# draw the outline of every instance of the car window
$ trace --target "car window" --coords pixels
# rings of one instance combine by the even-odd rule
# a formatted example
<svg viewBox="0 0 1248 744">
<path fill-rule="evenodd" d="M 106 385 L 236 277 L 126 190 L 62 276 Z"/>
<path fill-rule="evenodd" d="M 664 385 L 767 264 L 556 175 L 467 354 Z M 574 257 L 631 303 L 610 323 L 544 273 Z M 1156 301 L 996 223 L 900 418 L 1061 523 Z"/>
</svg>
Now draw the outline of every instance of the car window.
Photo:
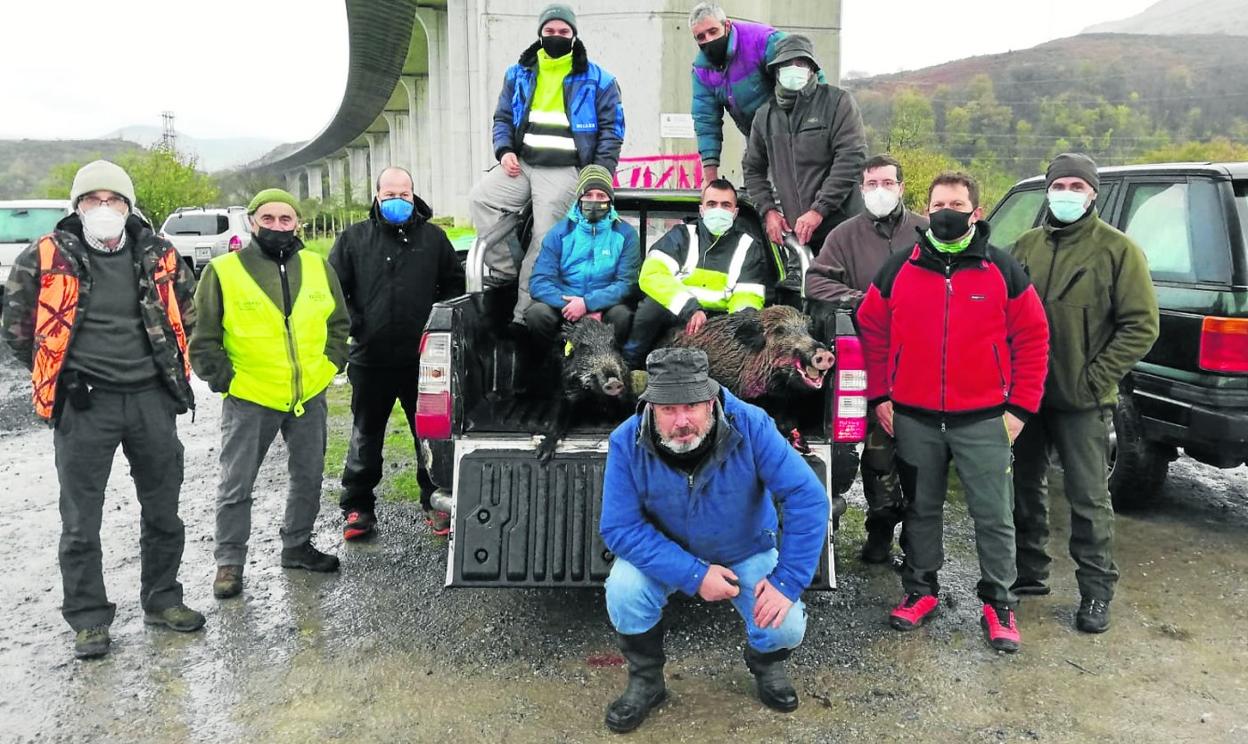
<svg viewBox="0 0 1248 744">
<path fill-rule="evenodd" d="M 57 223 L 66 215 L 66 210 L 58 208 L 0 208 L 0 243 L 29 243 L 52 231 Z"/>
<path fill-rule="evenodd" d="M 1234 186 L 1235 202 L 1238 215 L 1238 219 L 1244 245 L 1248 246 L 1248 180 L 1243 181 L 1235 181 Z"/>
<path fill-rule="evenodd" d="M 172 236 L 212 236 L 221 234 L 229 230 L 228 217 L 222 214 L 200 213 L 176 213 L 168 218 L 163 228 L 164 234 Z"/>
<path fill-rule="evenodd" d="M 1008 197 L 995 211 L 990 222 L 990 244 L 1002 249 L 1009 249 L 1023 233 L 1035 226 L 1045 201 L 1045 191 L 1037 189 L 1016 192 Z"/>
<path fill-rule="evenodd" d="M 1125 204 L 1124 232 L 1141 246 L 1146 256 L 1154 279 L 1162 281 L 1227 283 L 1230 279 L 1230 261 L 1228 235 L 1218 198 L 1217 184 L 1204 180 L 1193 180 L 1189 182 L 1167 183 L 1134 183 L 1129 186 Z"/>
<path fill-rule="evenodd" d="M 683 211 L 647 210 L 644 237 L 645 243 L 644 248 L 648 251 L 655 243 L 672 229 L 678 226 L 683 226 L 686 219 L 692 219 L 697 212 Z"/>
</svg>

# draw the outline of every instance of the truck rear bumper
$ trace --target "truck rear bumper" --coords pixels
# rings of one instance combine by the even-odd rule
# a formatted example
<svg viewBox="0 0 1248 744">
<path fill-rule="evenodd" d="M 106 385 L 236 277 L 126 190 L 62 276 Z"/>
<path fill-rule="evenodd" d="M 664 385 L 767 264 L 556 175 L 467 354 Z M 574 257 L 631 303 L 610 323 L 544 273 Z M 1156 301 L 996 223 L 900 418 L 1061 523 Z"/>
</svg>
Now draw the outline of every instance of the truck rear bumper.
<svg viewBox="0 0 1248 744">
<path fill-rule="evenodd" d="M 1147 439 L 1156 441 L 1182 448 L 1197 460 L 1221 467 L 1232 467 L 1248 460 L 1248 406 L 1240 395 L 1229 396 L 1226 405 L 1206 400 L 1186 400 L 1182 390 L 1173 388 L 1169 393 L 1138 387 L 1132 392 Z M 1209 398 L 1211 391 L 1201 391 L 1200 398 Z"/>
</svg>

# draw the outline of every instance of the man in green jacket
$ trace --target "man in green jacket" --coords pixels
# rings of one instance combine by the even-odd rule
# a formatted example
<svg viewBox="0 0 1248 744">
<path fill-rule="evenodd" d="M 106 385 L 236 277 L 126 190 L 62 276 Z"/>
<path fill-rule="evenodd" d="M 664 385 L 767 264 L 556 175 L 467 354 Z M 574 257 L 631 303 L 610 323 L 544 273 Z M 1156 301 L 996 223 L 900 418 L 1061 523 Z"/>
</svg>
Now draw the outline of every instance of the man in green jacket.
<svg viewBox="0 0 1248 744">
<path fill-rule="evenodd" d="M 241 252 L 218 256 L 205 268 L 194 302 L 199 319 L 189 346 L 192 369 L 215 391 L 225 395 L 222 411 L 221 477 L 217 499 L 214 596 L 227 599 L 240 593 L 250 527 L 252 492 L 258 470 L 279 430 L 288 448 L 290 483 L 282 529 L 281 566 L 321 572 L 337 571 L 339 560 L 314 548 L 310 538 L 320 506 L 327 426 L 326 389 L 346 362 L 350 320 L 337 275 L 321 256 L 305 250 L 295 231 L 298 225 L 297 201 L 281 189 L 266 189 L 255 196 L 248 207 L 253 233 L 251 242 Z"/>
<path fill-rule="evenodd" d="M 1081 598 L 1075 625 L 1082 632 L 1101 633 L 1110 628 L 1109 606 L 1119 574 L 1112 557 L 1113 511 L 1106 483 L 1110 423 L 1121 379 L 1148 352 L 1159 333 L 1158 305 L 1144 253 L 1132 240 L 1100 219 L 1094 208 L 1100 181 L 1095 161 L 1083 154 L 1068 153 L 1057 156 L 1047 169 L 1048 208 L 1043 225 L 1022 234 L 1011 252 L 1027 270 L 1042 298 L 1050 328 L 1050 365 L 1042 407 L 1014 444 L 1015 520 L 1018 578 L 1013 590 L 1020 595 L 1049 594 L 1047 474 L 1051 448 L 1056 450 L 1063 468 L 1063 486 L 1071 511 L 1070 553 L 1075 562 Z"/>
</svg>

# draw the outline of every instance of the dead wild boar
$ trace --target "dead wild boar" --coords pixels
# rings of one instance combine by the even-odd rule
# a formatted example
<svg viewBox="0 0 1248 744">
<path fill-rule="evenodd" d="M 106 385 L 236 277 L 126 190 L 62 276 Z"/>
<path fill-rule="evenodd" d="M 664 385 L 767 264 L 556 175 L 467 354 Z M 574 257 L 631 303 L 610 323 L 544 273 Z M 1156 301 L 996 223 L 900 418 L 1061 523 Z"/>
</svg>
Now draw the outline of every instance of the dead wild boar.
<svg viewBox="0 0 1248 744">
<path fill-rule="evenodd" d="M 582 415 L 597 418 L 606 417 L 614 421 L 623 421 L 633 410 L 635 399 L 628 386 L 628 369 L 616 344 L 612 327 L 594 318 L 584 317 L 565 332 L 564 343 L 558 345 L 559 393 L 552 397 L 553 410 L 548 419 L 549 425 L 538 448 L 538 459 L 546 461 L 553 457 L 559 441 L 565 434 L 574 416 Z"/>
</svg>

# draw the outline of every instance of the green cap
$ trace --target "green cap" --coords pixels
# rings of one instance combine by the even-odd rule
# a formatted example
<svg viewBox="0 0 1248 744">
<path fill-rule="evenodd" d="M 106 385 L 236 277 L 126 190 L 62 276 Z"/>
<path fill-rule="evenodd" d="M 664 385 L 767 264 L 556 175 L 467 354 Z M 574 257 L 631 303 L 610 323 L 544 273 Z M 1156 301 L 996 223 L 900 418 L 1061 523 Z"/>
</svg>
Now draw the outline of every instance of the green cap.
<svg viewBox="0 0 1248 744">
<path fill-rule="evenodd" d="M 584 195 L 588 190 L 597 188 L 606 192 L 609 200 L 615 199 L 612 173 L 602 166 L 597 164 L 591 164 L 584 167 L 580 172 L 576 192 L 578 198 Z"/>
<path fill-rule="evenodd" d="M 268 188 L 257 193 L 250 202 L 247 208 L 247 215 L 253 215 L 261 207 L 266 204 L 274 202 L 279 202 L 287 204 L 293 208 L 298 216 L 299 212 L 299 205 L 295 197 L 285 190 L 277 188 Z"/>
<path fill-rule="evenodd" d="M 578 34 L 576 18 L 575 14 L 569 6 L 557 3 L 551 4 L 544 8 L 539 15 L 538 33 L 541 34 L 541 31 L 547 23 L 553 20 L 560 20 L 568 24 L 572 29 L 574 35 Z"/>
</svg>

